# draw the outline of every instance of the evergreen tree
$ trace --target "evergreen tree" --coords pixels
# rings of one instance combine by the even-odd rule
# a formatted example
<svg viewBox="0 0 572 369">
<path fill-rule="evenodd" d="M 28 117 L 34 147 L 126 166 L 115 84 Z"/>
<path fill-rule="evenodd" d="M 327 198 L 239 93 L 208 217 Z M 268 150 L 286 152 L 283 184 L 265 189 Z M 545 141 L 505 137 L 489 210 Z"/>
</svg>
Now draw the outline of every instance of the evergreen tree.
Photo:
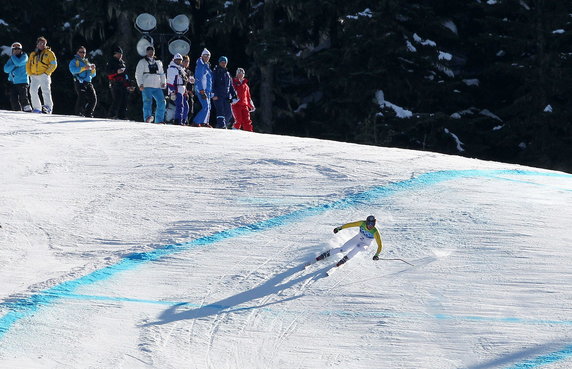
<svg viewBox="0 0 572 369">
<path fill-rule="evenodd" d="M 153 0 L 142 2 L 134 0 L 53 1 L 41 0 L 7 0 L 2 2 L 0 42 L 5 46 L 20 40 L 28 53 L 33 50 L 37 36 L 46 35 L 61 64 L 52 77 L 56 112 L 71 113 L 75 97 L 67 64 L 80 44 L 95 52 L 90 58 L 102 72 L 114 45 L 123 46 L 130 69 L 134 69 L 139 56 L 134 48 L 141 36 L 134 28 L 135 16 L 146 11 L 158 19 L 155 41 L 161 55 L 171 56 L 165 51 L 170 32 L 168 21 L 177 14 L 186 13 L 190 18 L 191 58 L 196 59 L 204 46 L 213 51 L 213 64 L 222 55 L 229 57 L 231 73 L 238 67 L 246 68 L 257 109 L 254 117 L 256 130 L 260 131 L 445 152 L 497 160 L 572 170 L 571 108 L 572 68 L 570 58 L 572 2 L 566 1 L 524 0 L 478 0 L 467 2 L 451 0 L 419 1 L 381 0 L 374 2 L 363 0 L 348 1 L 250 0 Z M 104 116 L 108 103 L 106 73 L 99 72 L 94 84 L 99 96 L 98 116 Z M 140 117 L 140 98 L 132 98 L 131 119 Z M 6 109 L 9 103 L 4 99 L 0 103 Z M 0 86 L 5 86 L 7 78 L 1 78 Z M 6 51 L 0 61 L 6 62 Z"/>
<path fill-rule="evenodd" d="M 572 7 L 570 2 L 556 2 L 540 0 L 504 0 L 479 4 L 481 15 L 480 22 L 480 32 L 473 38 L 475 45 L 471 59 L 472 67 L 480 71 L 480 88 L 475 97 L 479 105 L 490 107 L 504 122 L 502 128 L 485 136 L 488 143 L 481 151 L 475 152 L 477 156 L 506 161 L 524 161 L 534 165 L 553 166 L 562 161 L 562 152 L 570 154 L 570 138 L 571 125 L 569 117 L 571 113 L 569 93 L 572 76 L 569 57 L 569 48 L 571 35 L 570 18 Z"/>
</svg>

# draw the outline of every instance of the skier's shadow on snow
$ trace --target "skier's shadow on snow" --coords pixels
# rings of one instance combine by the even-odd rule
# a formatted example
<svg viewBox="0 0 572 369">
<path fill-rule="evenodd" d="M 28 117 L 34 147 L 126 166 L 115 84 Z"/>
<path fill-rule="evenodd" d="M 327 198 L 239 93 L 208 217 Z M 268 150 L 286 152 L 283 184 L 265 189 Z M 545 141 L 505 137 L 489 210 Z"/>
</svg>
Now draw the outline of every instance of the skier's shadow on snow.
<svg viewBox="0 0 572 369">
<path fill-rule="evenodd" d="M 304 269 L 304 265 L 301 264 L 275 276 L 269 280 L 254 288 L 216 302 L 198 308 L 184 309 L 190 304 L 186 303 L 177 304 L 162 312 L 157 321 L 145 325 L 162 325 L 177 321 L 202 318 L 225 313 L 240 312 L 264 308 L 274 304 L 278 304 L 297 299 L 303 296 L 303 293 L 295 296 L 291 296 L 275 301 L 264 303 L 259 305 L 253 304 L 245 306 L 244 304 L 251 302 L 270 295 L 276 294 L 306 280 L 318 279 L 324 276 L 326 271 L 330 266 L 308 273 L 304 273 L 298 277 L 283 283 L 283 281 Z"/>
</svg>

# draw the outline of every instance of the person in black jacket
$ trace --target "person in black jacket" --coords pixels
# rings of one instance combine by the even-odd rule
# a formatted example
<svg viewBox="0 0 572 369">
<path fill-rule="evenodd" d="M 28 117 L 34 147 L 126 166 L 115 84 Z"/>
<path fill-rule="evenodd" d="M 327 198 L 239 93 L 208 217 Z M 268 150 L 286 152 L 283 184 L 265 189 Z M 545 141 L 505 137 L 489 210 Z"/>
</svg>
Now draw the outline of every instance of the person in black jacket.
<svg viewBox="0 0 572 369">
<path fill-rule="evenodd" d="M 232 79 L 226 67 L 229 60 L 225 56 L 221 56 L 218 61 L 219 62 L 213 71 L 213 99 L 217 119 L 216 128 L 227 128 L 227 125 L 231 123 L 231 118 L 233 117 L 231 109 L 231 102 L 234 101 L 234 102 L 238 101 L 236 92 L 232 84 Z"/>
<path fill-rule="evenodd" d="M 125 119 L 126 115 L 128 92 L 132 90 L 128 76 L 126 72 L 126 64 L 122 58 L 123 54 L 123 51 L 121 47 L 116 47 L 113 51 L 113 56 L 107 64 L 106 70 L 110 88 L 112 100 L 110 108 L 109 107 L 108 117 L 114 119 Z"/>
</svg>

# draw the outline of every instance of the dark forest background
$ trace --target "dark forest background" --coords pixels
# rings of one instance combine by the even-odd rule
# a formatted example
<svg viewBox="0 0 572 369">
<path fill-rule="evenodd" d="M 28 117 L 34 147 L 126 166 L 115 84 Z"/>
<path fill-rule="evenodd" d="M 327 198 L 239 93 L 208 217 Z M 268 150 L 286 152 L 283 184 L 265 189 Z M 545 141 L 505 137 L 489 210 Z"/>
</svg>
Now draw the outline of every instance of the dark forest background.
<svg viewBox="0 0 572 369">
<path fill-rule="evenodd" d="M 194 63 L 205 46 L 213 53 L 212 64 L 222 55 L 228 56 L 232 75 L 238 66 L 246 69 L 257 110 L 253 117 L 256 131 L 439 152 L 554 169 L 572 172 L 572 0 L 435 0 L 429 1 L 405 0 L 329 0 L 311 1 L 289 0 L 114 0 L 2 0 L 0 6 L 0 45 L 8 46 L 0 60 L 4 65 L 12 42 L 20 41 L 29 55 L 37 37 L 43 34 L 58 57 L 59 66 L 52 78 L 55 114 L 72 114 L 75 98 L 71 76 L 67 66 L 79 45 L 84 45 L 92 52 L 100 49 L 90 58 L 100 69 L 95 84 L 99 99 L 96 116 L 103 117 L 110 102 L 104 67 L 115 44 L 123 48 L 131 77 L 139 57 L 135 47 L 141 35 L 134 27 L 135 18 L 142 12 L 152 13 L 159 22 L 154 37 L 158 54 L 167 64 L 170 59 L 165 43 L 172 34 L 167 21 L 181 13 L 190 17 L 191 58 Z M 141 121 L 141 97 L 136 91 L 131 97 L 129 117 Z M 408 118 L 401 117 L 392 106 L 400 107 L 412 113 Z M 1 95 L 0 108 L 9 109 L 8 97 Z M 3 91 L 7 83 L 4 73 L 0 85 Z"/>
</svg>

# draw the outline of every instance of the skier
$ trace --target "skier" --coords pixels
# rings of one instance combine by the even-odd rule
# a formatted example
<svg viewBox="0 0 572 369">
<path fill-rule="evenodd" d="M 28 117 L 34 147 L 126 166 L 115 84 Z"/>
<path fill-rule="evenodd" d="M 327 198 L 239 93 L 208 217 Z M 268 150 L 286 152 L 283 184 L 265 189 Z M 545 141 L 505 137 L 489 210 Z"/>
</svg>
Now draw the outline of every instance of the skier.
<svg viewBox="0 0 572 369">
<path fill-rule="evenodd" d="M 338 233 L 340 230 L 353 227 L 359 227 L 360 229 L 359 233 L 351 239 L 349 240 L 341 247 L 329 250 L 316 257 L 316 261 L 322 260 L 333 254 L 344 252 L 349 252 L 335 265 L 338 267 L 345 263 L 359 252 L 367 248 L 375 238 L 375 240 L 378 246 L 375 255 L 373 256 L 373 260 L 379 260 L 379 255 L 382 249 L 382 243 L 379 231 L 375 226 L 376 222 L 376 218 L 372 215 L 369 215 L 365 221 L 358 221 L 345 224 L 339 227 L 334 228 L 334 233 Z"/>
</svg>

